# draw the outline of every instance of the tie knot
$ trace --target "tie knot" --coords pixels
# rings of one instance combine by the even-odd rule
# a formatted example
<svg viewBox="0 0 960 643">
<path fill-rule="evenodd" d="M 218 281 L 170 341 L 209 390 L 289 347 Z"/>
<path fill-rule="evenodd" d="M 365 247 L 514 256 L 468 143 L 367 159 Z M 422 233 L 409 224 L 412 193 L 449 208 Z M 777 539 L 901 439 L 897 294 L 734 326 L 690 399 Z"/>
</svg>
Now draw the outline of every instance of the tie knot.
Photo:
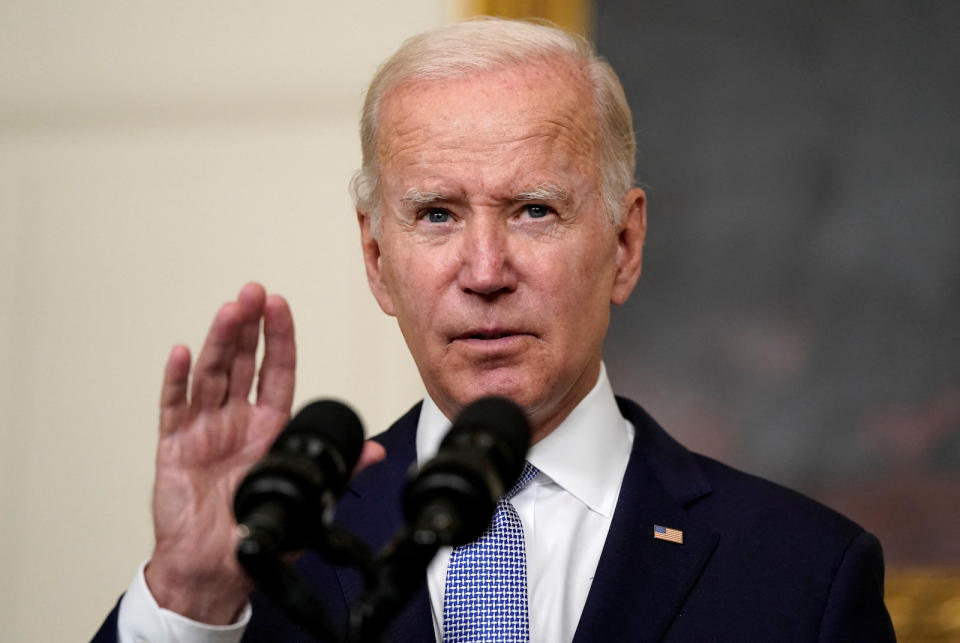
<svg viewBox="0 0 960 643">
<path fill-rule="evenodd" d="M 540 470 L 528 462 L 525 462 L 521 474 L 512 488 L 503 496 L 503 500 L 508 501 L 519 492 L 536 477 Z"/>
</svg>

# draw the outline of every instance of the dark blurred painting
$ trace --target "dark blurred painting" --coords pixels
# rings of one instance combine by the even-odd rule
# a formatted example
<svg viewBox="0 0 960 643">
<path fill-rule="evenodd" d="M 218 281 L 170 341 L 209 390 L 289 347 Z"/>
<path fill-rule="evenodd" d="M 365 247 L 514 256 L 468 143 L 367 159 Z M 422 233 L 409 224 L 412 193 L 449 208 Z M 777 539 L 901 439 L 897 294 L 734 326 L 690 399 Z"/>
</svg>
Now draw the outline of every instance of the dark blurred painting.
<svg viewBox="0 0 960 643">
<path fill-rule="evenodd" d="M 644 2 L 604 0 L 595 5 L 594 37 L 623 80 L 633 109 L 638 142 L 638 180 L 650 197 L 644 276 L 630 303 L 615 311 L 605 356 L 616 389 L 642 402 L 672 434 L 693 449 L 800 490 L 849 515 L 881 538 L 889 564 L 960 564 L 960 160 L 960 2 L 865 1 L 780 3 L 740 0 L 717 2 Z"/>
</svg>

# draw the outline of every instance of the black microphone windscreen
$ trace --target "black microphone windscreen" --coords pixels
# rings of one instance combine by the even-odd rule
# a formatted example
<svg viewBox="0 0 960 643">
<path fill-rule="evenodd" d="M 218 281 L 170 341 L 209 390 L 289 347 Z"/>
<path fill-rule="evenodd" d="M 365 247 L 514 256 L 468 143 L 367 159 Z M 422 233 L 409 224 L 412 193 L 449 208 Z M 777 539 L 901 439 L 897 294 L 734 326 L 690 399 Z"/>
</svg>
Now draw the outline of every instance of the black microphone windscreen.
<svg viewBox="0 0 960 643">
<path fill-rule="evenodd" d="M 529 422 L 521 407 L 505 397 L 490 396 L 479 399 L 464 407 L 454 422 L 453 426 L 441 442 L 440 450 L 454 446 L 466 435 L 480 432 L 494 441 L 497 445 L 500 456 L 506 458 L 506 470 L 502 471 L 505 483 L 511 485 L 519 475 L 529 446 L 530 434 Z"/>
<path fill-rule="evenodd" d="M 344 490 L 361 452 L 364 438 L 362 424 L 354 412 L 344 404 L 331 400 L 322 400 L 309 404 L 299 411 L 278 436 L 265 457 L 252 467 L 240 483 L 234 497 L 234 513 L 238 521 L 247 527 L 249 536 L 268 548 L 278 551 L 292 551 L 313 543 L 322 532 L 334 499 Z"/>
<path fill-rule="evenodd" d="M 509 443 L 511 448 L 518 452 L 525 453 L 528 446 L 530 429 L 528 421 L 523 411 L 517 404 L 506 398 L 495 396 L 489 396 L 477 400 L 465 406 L 457 417 L 452 428 L 456 430 L 467 428 L 481 427 L 495 435 L 500 439 Z"/>
<path fill-rule="evenodd" d="M 292 432 L 306 432 L 322 439 L 330 444 L 343 458 L 349 473 L 357 463 L 363 446 L 364 434 L 361 421 L 349 406 L 334 400 L 327 399 L 312 402 L 301 409 L 290 422 L 286 430 Z"/>
<path fill-rule="evenodd" d="M 432 534 L 440 544 L 456 546 L 473 540 L 480 536 L 488 526 L 498 499 L 514 485 L 522 471 L 530 439 L 530 424 L 521 408 L 506 398 L 486 397 L 465 406 L 441 442 L 436 455 L 422 466 L 404 489 L 404 514 L 415 531 Z"/>
</svg>

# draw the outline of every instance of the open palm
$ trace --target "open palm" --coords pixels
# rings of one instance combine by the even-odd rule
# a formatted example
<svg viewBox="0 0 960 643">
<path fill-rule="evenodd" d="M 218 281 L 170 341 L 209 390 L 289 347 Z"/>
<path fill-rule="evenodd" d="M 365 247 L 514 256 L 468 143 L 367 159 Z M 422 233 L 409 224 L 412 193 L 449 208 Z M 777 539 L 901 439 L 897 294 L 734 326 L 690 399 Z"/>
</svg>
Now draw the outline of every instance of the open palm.
<svg viewBox="0 0 960 643">
<path fill-rule="evenodd" d="M 276 294 L 268 297 L 260 284 L 249 284 L 242 289 L 236 301 L 225 304 L 217 313 L 191 375 L 190 351 L 184 346 L 174 346 L 167 363 L 161 397 L 160 437 L 157 454 L 153 507 L 156 546 L 146 573 L 147 583 L 160 605 L 194 619 L 210 623 L 228 623 L 245 603 L 251 588 L 234 555 L 237 538 L 232 509 L 233 496 L 240 479 L 251 466 L 262 457 L 288 420 L 293 396 L 296 357 L 292 317 L 286 302 Z M 262 318 L 265 346 L 255 402 L 250 401 L 250 392 L 257 372 L 256 353 Z"/>
</svg>

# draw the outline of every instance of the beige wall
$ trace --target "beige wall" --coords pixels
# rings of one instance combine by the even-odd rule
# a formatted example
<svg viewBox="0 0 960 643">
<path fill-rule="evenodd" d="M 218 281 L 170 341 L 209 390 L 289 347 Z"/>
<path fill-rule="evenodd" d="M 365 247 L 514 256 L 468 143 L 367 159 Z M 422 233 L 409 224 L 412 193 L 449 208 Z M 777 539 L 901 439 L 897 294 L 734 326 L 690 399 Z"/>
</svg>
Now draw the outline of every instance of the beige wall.
<svg viewBox="0 0 960 643">
<path fill-rule="evenodd" d="M 225 1 L 151 3 L 9 0 L 0 5 L 0 302 L 0 521 L 0 621 L 5 642 L 86 640 L 94 631 L 151 547 L 149 505 L 158 385 L 165 356 L 173 342 L 184 342 L 197 349 L 216 307 L 252 278 L 289 297 L 298 327 L 300 361 L 297 404 L 316 396 L 336 395 L 354 404 L 371 431 L 379 431 L 421 394 L 421 386 L 394 323 L 377 309 L 362 275 L 356 228 L 346 185 L 359 160 L 355 123 L 364 85 L 378 62 L 406 36 L 447 19 L 447 4 L 439 0 L 391 1 L 234 3 Z"/>
</svg>

